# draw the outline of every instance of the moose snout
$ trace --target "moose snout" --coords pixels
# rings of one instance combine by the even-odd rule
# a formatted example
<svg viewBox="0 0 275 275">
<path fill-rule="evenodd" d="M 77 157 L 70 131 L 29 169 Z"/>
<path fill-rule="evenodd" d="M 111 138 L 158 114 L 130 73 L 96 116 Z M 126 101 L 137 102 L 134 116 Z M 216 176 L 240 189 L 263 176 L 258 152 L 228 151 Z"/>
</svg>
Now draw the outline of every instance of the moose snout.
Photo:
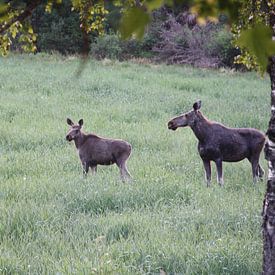
<svg viewBox="0 0 275 275">
<path fill-rule="evenodd" d="M 72 139 L 73 138 L 69 135 L 66 135 L 66 139 L 67 141 L 71 141 Z"/>
<path fill-rule="evenodd" d="M 173 121 L 169 121 L 168 124 L 168 129 L 173 130 L 175 131 L 177 128 L 174 124 L 174 122 Z"/>
</svg>

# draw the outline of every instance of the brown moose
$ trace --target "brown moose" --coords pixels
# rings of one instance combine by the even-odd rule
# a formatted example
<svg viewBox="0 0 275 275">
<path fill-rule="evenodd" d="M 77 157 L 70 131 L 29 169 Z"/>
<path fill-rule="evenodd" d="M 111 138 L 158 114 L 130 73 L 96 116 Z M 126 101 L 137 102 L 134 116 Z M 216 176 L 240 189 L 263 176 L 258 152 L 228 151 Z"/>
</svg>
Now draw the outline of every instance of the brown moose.
<svg viewBox="0 0 275 275">
<path fill-rule="evenodd" d="M 127 169 L 126 162 L 129 157 L 131 153 L 131 145 L 127 142 L 122 140 L 116 139 L 111 139 L 100 137 L 94 134 L 85 134 L 81 129 L 83 125 L 83 119 L 79 120 L 78 124 L 74 124 L 71 119 L 67 118 L 67 122 L 71 127 L 68 132 L 66 136 L 66 140 L 70 141 L 74 140 L 83 168 L 83 172 L 85 176 L 88 172 L 90 166 L 92 171 L 95 174 L 97 170 L 97 165 L 110 165 L 115 163 L 119 168 L 121 177 L 123 181 L 131 178 L 130 174 Z"/>
<path fill-rule="evenodd" d="M 211 176 L 211 166 L 210 161 L 214 161 L 217 169 L 217 179 L 219 184 L 223 186 L 223 181 L 222 162 L 237 162 L 246 158 L 250 161 L 252 168 L 253 181 L 256 182 L 257 178 L 262 178 L 264 174 L 264 171 L 259 163 L 259 159 L 261 151 L 265 142 L 265 137 L 263 133 L 253 128 L 229 128 L 219 123 L 208 120 L 199 110 L 201 107 L 201 100 L 195 102 L 192 110 L 172 119 L 168 123 L 168 129 L 175 130 L 180 127 L 190 126 L 198 140 L 198 150 L 203 162 L 206 176 L 207 186 L 210 186 Z"/>
</svg>

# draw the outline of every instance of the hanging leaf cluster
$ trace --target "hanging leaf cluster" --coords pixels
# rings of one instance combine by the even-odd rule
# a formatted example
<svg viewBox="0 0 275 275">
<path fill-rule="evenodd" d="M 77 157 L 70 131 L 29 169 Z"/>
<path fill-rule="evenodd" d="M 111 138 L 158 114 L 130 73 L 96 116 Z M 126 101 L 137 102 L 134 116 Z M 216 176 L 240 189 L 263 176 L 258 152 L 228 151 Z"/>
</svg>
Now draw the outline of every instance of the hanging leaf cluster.
<svg viewBox="0 0 275 275">
<path fill-rule="evenodd" d="M 242 0 L 239 12 L 238 20 L 233 24 L 232 28 L 235 38 L 235 45 L 241 49 L 241 54 L 235 58 L 235 63 L 239 64 L 243 64 L 250 69 L 256 69 L 263 74 L 266 70 L 268 63 L 268 58 L 273 55 L 275 55 L 275 41 L 271 38 L 274 35 L 271 27 L 271 17 L 275 12 L 275 0 Z"/>
<path fill-rule="evenodd" d="M 26 12 L 27 4 L 10 1 L 7 3 L 4 1 L 0 1 L 0 55 L 7 55 L 9 51 L 12 44 L 13 40 L 17 38 L 20 46 L 23 51 L 29 51 L 34 52 L 36 49 L 35 43 L 36 39 L 36 35 L 33 31 L 32 27 L 28 21 L 24 22 L 20 20 L 16 20 L 13 18 L 20 18 L 24 16 L 24 12 Z"/>
<path fill-rule="evenodd" d="M 72 11 L 75 11 L 79 13 L 80 20 L 81 24 L 80 27 L 84 32 L 88 33 L 95 32 L 99 34 L 100 35 L 104 33 L 104 25 L 105 17 L 108 13 L 108 12 L 105 8 L 104 2 L 103 0 L 99 1 L 94 1 L 76 0 L 72 0 Z"/>
<path fill-rule="evenodd" d="M 51 0 L 45 1 L 41 0 L 25 1 L 14 0 L 7 3 L 7 1 L 0 0 L 0 55 L 7 55 L 15 39 L 18 41 L 20 46 L 23 51 L 31 52 L 35 52 L 36 48 L 35 44 L 36 40 L 36 36 L 30 23 L 29 18 L 34 9 L 35 9 L 40 5 L 44 5 L 45 12 L 51 13 L 54 6 L 62 4 L 62 0 Z M 104 25 L 105 17 L 108 12 L 105 8 L 105 4 L 103 0 L 71 0 L 72 10 L 78 12 L 81 24 L 80 25 L 81 30 L 87 34 L 93 32 L 100 36 L 104 31 Z"/>
</svg>

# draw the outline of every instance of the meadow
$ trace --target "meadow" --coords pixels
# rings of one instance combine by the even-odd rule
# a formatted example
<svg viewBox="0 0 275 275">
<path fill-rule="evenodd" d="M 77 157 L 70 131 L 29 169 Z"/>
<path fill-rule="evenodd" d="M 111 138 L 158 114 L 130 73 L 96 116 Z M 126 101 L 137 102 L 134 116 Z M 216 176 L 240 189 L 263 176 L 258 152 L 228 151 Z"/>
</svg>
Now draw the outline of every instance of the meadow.
<svg viewBox="0 0 275 275">
<path fill-rule="evenodd" d="M 263 131 L 267 129 L 270 111 L 270 87 L 268 78 L 261 78 L 254 72 L 241 73 L 224 70 L 211 70 L 165 65 L 89 61 L 79 78 L 75 74 L 79 66 L 79 59 L 45 55 L 13 55 L 0 59 L 0 116 L 1 120 L 0 143 L 0 274 L 150 274 L 164 272 L 168 274 L 257 274 L 261 273 L 262 257 L 261 212 L 266 180 L 253 185 L 250 165 L 247 160 L 237 163 L 225 163 L 224 168 L 225 187 L 221 188 L 216 181 L 215 168 L 212 164 L 213 177 L 211 188 L 206 187 L 202 162 L 197 151 L 197 141 L 190 128 L 179 129 L 175 132 L 166 129 L 169 118 L 191 109 L 195 100 L 202 99 L 202 111 L 209 119 L 221 122 L 232 127 L 254 127 Z M 99 167 L 97 175 L 83 178 L 80 162 L 74 144 L 66 142 L 65 137 L 68 127 L 66 120 L 67 116 L 76 121 L 83 117 L 85 131 L 108 137 L 125 139 L 133 145 L 133 151 L 128 163 L 128 168 L 134 179 L 130 184 L 121 182 L 117 166 Z M 261 163 L 267 173 L 266 161 L 262 155 Z"/>
</svg>

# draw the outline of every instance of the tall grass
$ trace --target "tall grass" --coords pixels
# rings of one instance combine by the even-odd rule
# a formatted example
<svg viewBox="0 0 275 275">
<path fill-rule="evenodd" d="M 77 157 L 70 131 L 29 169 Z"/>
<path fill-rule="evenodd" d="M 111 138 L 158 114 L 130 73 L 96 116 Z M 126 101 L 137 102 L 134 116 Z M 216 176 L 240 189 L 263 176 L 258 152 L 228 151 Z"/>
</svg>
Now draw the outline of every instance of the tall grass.
<svg viewBox="0 0 275 275">
<path fill-rule="evenodd" d="M 215 168 L 211 188 L 206 188 L 202 163 L 197 152 L 197 142 L 191 130 L 187 128 L 173 132 L 167 130 L 167 121 L 173 116 L 190 109 L 197 98 L 202 99 L 202 112 L 209 118 L 233 127 L 255 127 L 264 131 L 267 127 L 269 112 L 269 82 L 253 73 L 244 74 L 227 71 L 222 72 L 174 66 L 89 61 L 80 78 L 74 77 L 79 65 L 77 59 L 38 55 L 34 56 L 11 56 L 0 60 L 0 115 L 1 119 L 0 148 L 0 273 L 7 274 L 149 274 L 161 272 L 188 274 L 258 274 L 261 270 L 262 247 L 261 230 L 261 212 L 265 183 L 252 184 L 251 168 L 248 161 L 226 164 L 224 168 L 225 186 L 221 189 L 215 181 Z M 133 153 L 127 165 L 134 179 L 130 185 L 120 181 L 117 166 L 99 167 L 97 175 L 83 179 L 79 160 L 74 145 L 65 141 L 67 116 L 76 121 L 83 117 L 85 130 L 104 136 L 125 139 L 133 145 Z"/>
</svg>

